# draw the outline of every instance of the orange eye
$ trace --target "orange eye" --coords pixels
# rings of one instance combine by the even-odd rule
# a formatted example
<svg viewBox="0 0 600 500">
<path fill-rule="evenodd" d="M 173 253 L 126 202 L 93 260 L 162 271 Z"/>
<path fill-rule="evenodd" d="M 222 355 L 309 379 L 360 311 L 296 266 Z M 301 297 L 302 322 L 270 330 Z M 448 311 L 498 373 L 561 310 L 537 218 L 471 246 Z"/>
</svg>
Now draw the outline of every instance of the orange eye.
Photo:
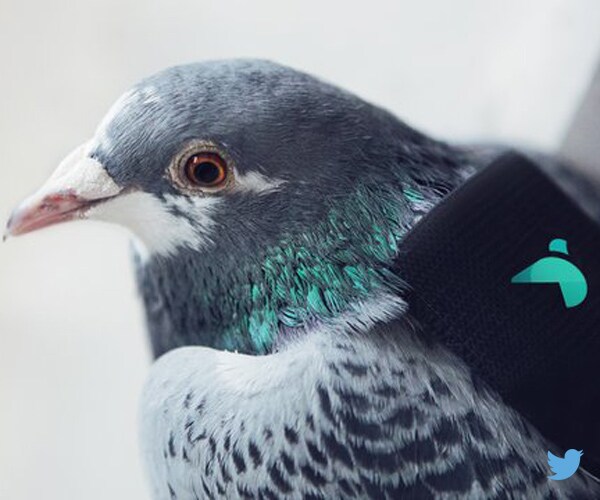
<svg viewBox="0 0 600 500">
<path fill-rule="evenodd" d="M 202 152 L 191 155 L 186 161 L 184 167 L 185 178 L 194 186 L 208 188 L 215 188 L 221 186 L 227 179 L 228 175 L 227 165 L 224 159 L 218 153 L 212 152 Z"/>
<path fill-rule="evenodd" d="M 166 177 L 177 190 L 189 196 L 206 195 L 213 195 L 231 186 L 234 181 L 235 170 L 233 161 L 226 152 L 213 142 L 208 140 L 194 140 L 185 145 L 179 153 L 173 157 L 165 173 Z"/>
</svg>

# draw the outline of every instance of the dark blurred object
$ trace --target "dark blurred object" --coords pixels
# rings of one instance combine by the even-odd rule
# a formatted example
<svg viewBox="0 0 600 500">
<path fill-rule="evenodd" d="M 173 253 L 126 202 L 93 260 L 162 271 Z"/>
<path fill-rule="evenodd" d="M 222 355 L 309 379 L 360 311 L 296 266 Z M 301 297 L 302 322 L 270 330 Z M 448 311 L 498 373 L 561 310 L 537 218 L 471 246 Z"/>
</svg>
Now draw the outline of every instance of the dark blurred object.
<svg viewBox="0 0 600 500">
<path fill-rule="evenodd" d="M 401 275 L 410 286 L 407 297 L 411 314 L 426 334 L 440 341 L 464 360 L 474 373 L 501 394 L 505 401 L 527 418 L 539 432 L 556 445 L 552 452 L 562 454 L 569 448 L 584 449 L 581 466 L 595 475 L 600 476 L 600 440 L 598 421 L 600 410 L 600 388 L 598 384 L 600 349 L 597 327 L 600 316 L 600 260 L 596 249 L 600 237 L 600 226 L 536 164 L 520 154 L 507 153 L 451 194 L 423 218 L 404 239 L 396 264 Z M 511 279 L 526 266 L 554 251 L 546 245 L 555 238 L 564 238 L 573 250 L 566 259 L 584 271 L 589 289 L 586 300 L 575 308 L 564 307 L 556 285 L 532 286 L 515 286 Z"/>
</svg>

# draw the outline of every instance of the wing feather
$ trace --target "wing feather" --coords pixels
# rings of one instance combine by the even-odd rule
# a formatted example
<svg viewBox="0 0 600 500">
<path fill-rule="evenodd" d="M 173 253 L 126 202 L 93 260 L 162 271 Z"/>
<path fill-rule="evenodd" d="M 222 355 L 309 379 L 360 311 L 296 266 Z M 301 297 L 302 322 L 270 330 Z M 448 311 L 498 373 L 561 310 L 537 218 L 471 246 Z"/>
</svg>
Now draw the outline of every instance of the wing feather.
<svg viewBox="0 0 600 500">
<path fill-rule="evenodd" d="M 600 498 L 600 487 L 578 475 L 567 482 L 547 481 L 544 451 L 549 445 L 487 388 L 475 382 L 460 361 L 439 347 L 424 347 L 396 327 L 361 339 L 336 331 L 310 334 L 278 354 L 254 357 L 196 347 L 177 349 L 158 359 L 143 397 L 143 446 L 155 497 L 184 499 L 228 497 L 281 497 L 334 498 L 338 497 L 383 498 L 491 497 L 508 491 L 519 497 L 542 497 L 555 492 L 558 498 L 579 490 Z M 402 346 L 395 344 L 399 334 L 404 335 Z"/>
</svg>

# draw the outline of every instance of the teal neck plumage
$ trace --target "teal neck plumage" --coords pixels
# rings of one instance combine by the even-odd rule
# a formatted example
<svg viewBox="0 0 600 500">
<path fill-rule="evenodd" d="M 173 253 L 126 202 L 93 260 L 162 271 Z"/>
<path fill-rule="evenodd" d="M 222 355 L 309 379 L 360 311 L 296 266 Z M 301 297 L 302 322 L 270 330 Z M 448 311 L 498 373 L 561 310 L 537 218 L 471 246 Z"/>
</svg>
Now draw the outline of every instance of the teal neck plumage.
<svg viewBox="0 0 600 500">
<path fill-rule="evenodd" d="M 402 238 L 414 218 L 416 207 L 425 202 L 418 191 L 405 187 L 401 190 L 382 187 L 361 186 L 353 194 L 330 209 L 326 217 L 301 234 L 283 234 L 276 245 L 270 245 L 260 254 L 238 262 L 228 270 L 202 267 L 197 256 L 189 258 L 184 272 L 164 266 L 148 270 L 141 277 L 141 289 L 144 296 L 155 353 L 159 354 L 174 347 L 196 344 L 253 354 L 268 354 L 289 336 L 333 319 L 380 291 L 398 292 L 401 286 L 400 279 L 389 270 Z M 166 273 L 185 276 L 174 291 L 163 289 Z M 183 299 L 179 293 L 182 289 L 186 291 Z"/>
<path fill-rule="evenodd" d="M 263 265 L 263 281 L 252 283 L 250 300 L 252 304 L 246 323 L 233 328 L 231 332 L 224 332 L 225 338 L 234 344 L 239 334 L 239 326 L 246 332 L 256 352 L 263 353 L 269 351 L 279 332 L 309 327 L 317 323 L 329 320 L 348 310 L 355 304 L 368 298 L 374 291 L 386 288 L 396 291 L 400 284 L 399 279 L 387 269 L 395 254 L 405 229 L 402 225 L 401 200 L 389 192 L 373 204 L 373 194 L 364 189 L 338 207 L 331 210 L 325 220 L 315 225 L 312 231 L 300 236 L 296 235 L 283 240 L 280 245 L 267 250 Z"/>
</svg>

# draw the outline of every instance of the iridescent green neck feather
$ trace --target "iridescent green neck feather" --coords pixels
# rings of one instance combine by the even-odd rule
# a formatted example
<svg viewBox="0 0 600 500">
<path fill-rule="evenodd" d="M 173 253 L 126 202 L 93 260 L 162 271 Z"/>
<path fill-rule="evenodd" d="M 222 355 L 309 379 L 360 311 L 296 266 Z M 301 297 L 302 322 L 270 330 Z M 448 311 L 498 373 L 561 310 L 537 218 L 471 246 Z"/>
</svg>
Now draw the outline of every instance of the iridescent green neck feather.
<svg viewBox="0 0 600 500">
<path fill-rule="evenodd" d="M 327 216 L 302 232 L 282 234 L 277 243 L 268 246 L 255 254 L 220 267 L 218 258 L 189 253 L 173 260 L 151 262 L 140 270 L 140 283 L 145 302 L 154 350 L 156 355 L 178 346 L 195 344 L 254 354 L 269 353 L 288 338 L 320 323 L 330 321 L 342 313 L 350 311 L 377 291 L 399 292 L 403 284 L 389 269 L 404 234 L 425 200 L 416 189 L 407 187 L 363 186 L 328 210 Z"/>
</svg>

